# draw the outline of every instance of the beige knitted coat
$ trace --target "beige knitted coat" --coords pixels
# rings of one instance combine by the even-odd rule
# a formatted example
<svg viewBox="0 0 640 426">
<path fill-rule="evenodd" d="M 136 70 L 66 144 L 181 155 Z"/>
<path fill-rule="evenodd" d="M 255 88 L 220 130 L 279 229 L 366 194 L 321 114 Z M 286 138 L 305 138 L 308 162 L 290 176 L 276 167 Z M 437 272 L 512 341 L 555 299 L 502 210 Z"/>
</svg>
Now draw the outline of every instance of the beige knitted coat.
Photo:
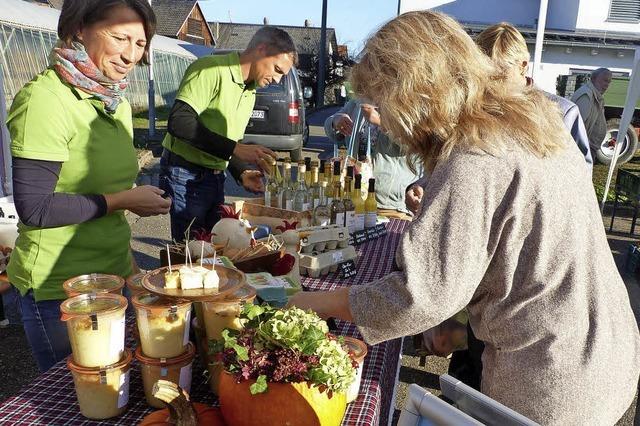
<svg viewBox="0 0 640 426">
<path fill-rule="evenodd" d="M 436 167 L 426 186 L 422 212 L 410 226 L 401 241 L 396 258 L 403 271 L 393 273 L 367 285 L 351 287 L 349 299 L 353 316 L 366 341 L 372 344 L 397 337 L 415 334 L 438 324 L 468 305 L 471 325 L 477 337 L 486 343 L 483 359 L 483 393 L 542 424 L 567 425 L 605 425 L 615 423 L 630 406 L 637 388 L 640 368 L 640 338 L 625 286 L 618 272 L 608 245 L 591 178 L 583 157 L 571 139 L 566 136 L 568 149 L 552 157 L 541 159 L 517 150 L 498 156 L 472 152 L 456 153 L 447 162 Z"/>
</svg>

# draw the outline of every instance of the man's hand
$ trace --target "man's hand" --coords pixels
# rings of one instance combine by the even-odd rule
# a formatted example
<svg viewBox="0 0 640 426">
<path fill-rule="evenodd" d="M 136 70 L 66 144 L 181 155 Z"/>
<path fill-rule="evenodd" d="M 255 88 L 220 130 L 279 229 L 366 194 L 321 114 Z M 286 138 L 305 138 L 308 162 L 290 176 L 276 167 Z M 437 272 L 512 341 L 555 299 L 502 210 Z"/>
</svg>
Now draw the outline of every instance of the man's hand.
<svg viewBox="0 0 640 426">
<path fill-rule="evenodd" d="M 333 129 L 344 136 L 348 136 L 351 135 L 353 128 L 353 122 L 349 115 L 344 113 L 336 113 L 333 117 Z"/>
<path fill-rule="evenodd" d="M 240 178 L 242 186 L 248 191 L 255 193 L 262 193 L 265 189 L 263 179 L 263 172 L 256 170 L 246 170 L 241 174 Z"/>
<path fill-rule="evenodd" d="M 418 215 L 421 207 L 421 204 L 424 193 L 424 189 L 419 185 L 413 185 L 406 191 L 405 203 L 408 210 L 411 211 L 414 215 Z"/>
<path fill-rule="evenodd" d="M 375 106 L 368 104 L 362 104 L 361 107 L 362 113 L 368 122 L 379 127 L 381 123 L 380 119 L 380 115 Z"/>
<path fill-rule="evenodd" d="M 276 154 L 270 149 L 260 145 L 237 143 L 232 154 L 242 161 L 246 163 L 257 165 L 261 167 L 266 163 L 270 164 L 271 160 L 272 159 L 276 158 Z"/>
</svg>

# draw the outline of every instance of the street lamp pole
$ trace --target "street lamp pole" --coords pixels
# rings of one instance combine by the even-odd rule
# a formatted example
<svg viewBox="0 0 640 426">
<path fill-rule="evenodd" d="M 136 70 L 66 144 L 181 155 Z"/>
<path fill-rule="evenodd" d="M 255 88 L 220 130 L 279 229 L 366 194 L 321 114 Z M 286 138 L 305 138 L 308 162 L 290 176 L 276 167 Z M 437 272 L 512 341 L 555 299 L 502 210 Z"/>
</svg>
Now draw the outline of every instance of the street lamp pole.
<svg viewBox="0 0 640 426">
<path fill-rule="evenodd" d="M 155 134 L 156 130 L 155 125 L 156 114 L 155 105 L 155 96 L 154 77 L 153 50 L 153 46 L 151 42 L 148 50 L 149 60 L 149 69 L 148 92 L 148 122 L 149 120 L 148 135 L 149 139 L 155 138 Z M 152 0 L 149 0 L 150 7 L 152 3 Z"/>
<path fill-rule="evenodd" d="M 316 104 L 316 108 L 322 107 L 324 104 L 325 78 L 326 72 L 325 73 L 326 63 L 326 37 L 327 15 L 327 0 L 323 0 L 322 11 L 322 19 L 320 43 L 318 78 L 317 91 Z"/>
</svg>

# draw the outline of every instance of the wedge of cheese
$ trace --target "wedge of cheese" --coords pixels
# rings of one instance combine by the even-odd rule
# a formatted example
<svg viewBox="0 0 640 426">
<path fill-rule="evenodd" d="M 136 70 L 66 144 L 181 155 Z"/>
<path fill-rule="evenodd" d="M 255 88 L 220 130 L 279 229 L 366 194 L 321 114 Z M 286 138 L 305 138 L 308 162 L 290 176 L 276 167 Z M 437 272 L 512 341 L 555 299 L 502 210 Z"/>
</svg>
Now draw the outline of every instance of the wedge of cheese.
<svg viewBox="0 0 640 426">
<path fill-rule="evenodd" d="M 180 288 L 180 275 L 178 271 L 173 271 L 171 272 L 166 272 L 164 276 L 165 278 L 165 282 L 164 287 L 170 289 L 176 289 Z"/>
</svg>

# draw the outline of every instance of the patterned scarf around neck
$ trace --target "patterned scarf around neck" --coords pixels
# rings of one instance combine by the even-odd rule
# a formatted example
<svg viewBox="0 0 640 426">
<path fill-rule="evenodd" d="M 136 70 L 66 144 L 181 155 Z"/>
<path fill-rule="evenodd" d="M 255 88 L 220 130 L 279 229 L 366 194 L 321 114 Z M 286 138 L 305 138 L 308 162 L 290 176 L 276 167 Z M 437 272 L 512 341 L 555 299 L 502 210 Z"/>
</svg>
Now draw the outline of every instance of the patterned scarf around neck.
<svg viewBox="0 0 640 426">
<path fill-rule="evenodd" d="M 119 81 L 115 81 L 105 76 L 90 59 L 82 44 L 77 42 L 72 42 L 72 48 L 64 48 L 60 43 L 55 47 L 51 54 L 51 63 L 58 74 L 64 81 L 77 88 L 98 98 L 104 103 L 106 111 L 110 113 L 115 112 L 128 85 L 126 78 Z"/>
</svg>

